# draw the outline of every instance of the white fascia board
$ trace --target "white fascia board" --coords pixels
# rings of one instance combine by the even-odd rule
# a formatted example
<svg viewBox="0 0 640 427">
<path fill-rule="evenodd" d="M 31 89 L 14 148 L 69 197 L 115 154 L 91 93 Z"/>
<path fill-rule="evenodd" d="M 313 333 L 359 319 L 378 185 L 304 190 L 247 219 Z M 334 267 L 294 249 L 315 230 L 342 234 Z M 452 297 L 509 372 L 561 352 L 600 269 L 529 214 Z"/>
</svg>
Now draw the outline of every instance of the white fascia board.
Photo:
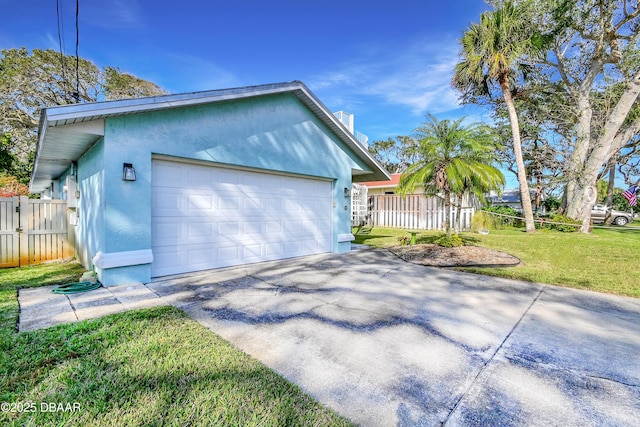
<svg viewBox="0 0 640 427">
<path fill-rule="evenodd" d="M 46 111 L 49 122 L 57 122 L 71 120 L 85 121 L 90 120 L 94 117 L 105 117 L 137 113 L 152 110 L 157 110 L 202 104 L 225 101 L 284 92 L 299 89 L 299 83 L 285 83 L 279 84 L 249 87 L 215 91 L 197 92 L 172 95 L 164 95 L 153 97 L 128 99 L 84 104 L 78 104 L 48 108 Z"/>
<path fill-rule="evenodd" d="M 38 170 L 39 160 L 39 155 L 42 149 L 42 146 L 44 142 L 44 138 L 45 130 L 47 126 L 47 120 L 45 112 L 45 109 L 41 109 L 40 120 L 38 132 L 38 138 L 34 160 L 34 164 L 30 178 L 29 191 L 32 192 L 33 188 L 34 180 L 36 176 L 36 171 Z"/>
</svg>

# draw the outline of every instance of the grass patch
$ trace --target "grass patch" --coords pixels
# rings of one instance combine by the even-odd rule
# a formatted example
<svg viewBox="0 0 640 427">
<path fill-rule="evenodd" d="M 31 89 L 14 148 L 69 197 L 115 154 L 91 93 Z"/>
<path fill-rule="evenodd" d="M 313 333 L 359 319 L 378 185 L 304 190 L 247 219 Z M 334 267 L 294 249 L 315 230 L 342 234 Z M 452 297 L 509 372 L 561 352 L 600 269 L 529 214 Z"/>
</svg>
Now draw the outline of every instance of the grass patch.
<svg viewBox="0 0 640 427">
<path fill-rule="evenodd" d="M 27 425 L 50 426 L 73 425 L 100 426 L 133 425 L 266 425 L 351 425 L 348 421 L 315 401 L 291 383 L 186 316 L 184 312 L 173 307 L 161 307 L 127 312 L 87 321 L 19 334 L 15 332 L 17 308 L 16 290 L 18 286 L 25 287 L 76 281 L 83 270 L 76 264 L 46 264 L 20 269 L 0 270 L 0 290 L 3 299 L 0 308 L 0 402 L 12 403 L 15 409 L 22 408 L 22 412 L 0 411 L 0 425 Z M 62 404 L 71 410 L 64 412 L 43 412 L 42 402 Z M 24 412 L 24 408 L 35 409 L 31 412 Z"/>
<path fill-rule="evenodd" d="M 640 297 L 640 269 L 636 267 L 640 256 L 640 231 L 622 227 L 613 229 L 595 229 L 590 236 L 579 233 L 563 233 L 547 230 L 543 230 L 530 234 L 514 229 L 492 230 L 488 236 L 472 233 L 463 233 L 459 235 L 466 244 L 482 246 L 498 250 L 520 258 L 522 262 L 520 266 L 505 268 L 460 268 L 465 271 L 563 286 L 634 297 Z M 367 235 L 356 236 L 356 243 L 361 243 L 380 248 L 396 245 L 398 236 L 408 235 L 407 231 L 395 229 L 375 228 Z M 426 231 L 417 234 L 417 243 L 432 243 L 442 233 L 437 231 Z"/>
</svg>

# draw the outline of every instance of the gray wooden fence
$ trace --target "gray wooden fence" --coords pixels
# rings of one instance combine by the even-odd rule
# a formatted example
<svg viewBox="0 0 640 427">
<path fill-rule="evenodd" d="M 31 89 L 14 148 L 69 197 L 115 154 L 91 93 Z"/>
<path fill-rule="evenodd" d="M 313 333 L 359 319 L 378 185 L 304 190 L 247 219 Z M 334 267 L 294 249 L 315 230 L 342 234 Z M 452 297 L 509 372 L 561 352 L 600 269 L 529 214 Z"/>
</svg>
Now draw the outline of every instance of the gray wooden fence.
<svg viewBox="0 0 640 427">
<path fill-rule="evenodd" d="M 373 195 L 368 198 L 368 223 L 372 226 L 427 230 L 445 229 L 445 210 L 444 201 L 440 198 L 421 195 L 408 195 L 404 197 L 397 195 Z M 470 229 L 475 207 L 465 207 L 461 209 L 461 227 L 463 229 Z M 453 207 L 449 211 L 451 225 L 455 227 L 456 221 L 457 209 Z"/>
<path fill-rule="evenodd" d="M 69 258 L 74 257 L 73 227 L 68 227 L 67 201 L 61 200 L 35 200 L 22 197 L 0 198 L 0 267 L 11 267 L 39 263 L 44 261 Z"/>
</svg>

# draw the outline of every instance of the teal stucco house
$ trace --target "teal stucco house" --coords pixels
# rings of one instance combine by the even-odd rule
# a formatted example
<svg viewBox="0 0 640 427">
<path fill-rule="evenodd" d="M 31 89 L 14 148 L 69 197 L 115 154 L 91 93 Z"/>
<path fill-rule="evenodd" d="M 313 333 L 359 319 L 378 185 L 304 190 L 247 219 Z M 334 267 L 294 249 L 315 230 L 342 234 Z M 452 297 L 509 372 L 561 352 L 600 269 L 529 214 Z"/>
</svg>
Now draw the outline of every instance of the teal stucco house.
<svg viewBox="0 0 640 427">
<path fill-rule="evenodd" d="M 47 197 L 67 200 L 70 223 L 75 229 L 76 255 L 86 268 L 95 270 L 104 286 L 138 282 L 146 283 L 155 277 L 328 252 L 343 252 L 351 249 L 350 190 L 353 182 L 389 179 L 389 175 L 348 130 L 300 81 L 284 83 L 145 98 L 60 106 L 43 109 L 40 121 L 38 148 L 30 189 Z"/>
</svg>

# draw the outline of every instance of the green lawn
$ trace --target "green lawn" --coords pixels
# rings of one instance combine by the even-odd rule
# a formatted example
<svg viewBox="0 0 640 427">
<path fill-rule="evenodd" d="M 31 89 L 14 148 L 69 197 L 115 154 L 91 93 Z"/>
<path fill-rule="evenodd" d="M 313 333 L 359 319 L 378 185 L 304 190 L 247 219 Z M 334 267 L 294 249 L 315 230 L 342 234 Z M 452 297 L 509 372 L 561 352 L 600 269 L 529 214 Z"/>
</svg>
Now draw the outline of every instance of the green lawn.
<svg viewBox="0 0 640 427">
<path fill-rule="evenodd" d="M 492 230 L 488 236 L 471 233 L 461 234 L 466 243 L 496 249 L 518 257 L 522 262 L 520 266 L 505 268 L 465 268 L 461 270 L 484 274 L 564 286 L 635 297 L 640 297 L 640 230 L 635 230 L 625 227 L 604 230 L 598 228 L 590 235 L 544 230 L 531 234 L 516 229 Z M 361 243 L 380 248 L 398 244 L 398 237 L 410 235 L 406 230 L 375 228 L 368 234 L 356 235 L 356 243 Z M 417 234 L 417 243 L 430 243 L 441 233 L 432 231 L 427 231 Z"/>
<path fill-rule="evenodd" d="M 77 281 L 82 269 L 76 264 L 54 264 L 0 270 L 0 402 L 8 403 L 0 413 L 0 425 L 60 426 L 64 425 L 107 426 L 167 425 L 171 426 L 252 425 L 269 426 L 292 425 L 351 425 L 348 421 L 313 400 L 294 385 L 187 317 L 182 311 L 172 307 L 162 307 L 128 312 L 103 318 L 26 333 L 16 333 L 18 309 L 16 288 Z M 65 411 L 51 412 L 52 408 Z"/>
</svg>

